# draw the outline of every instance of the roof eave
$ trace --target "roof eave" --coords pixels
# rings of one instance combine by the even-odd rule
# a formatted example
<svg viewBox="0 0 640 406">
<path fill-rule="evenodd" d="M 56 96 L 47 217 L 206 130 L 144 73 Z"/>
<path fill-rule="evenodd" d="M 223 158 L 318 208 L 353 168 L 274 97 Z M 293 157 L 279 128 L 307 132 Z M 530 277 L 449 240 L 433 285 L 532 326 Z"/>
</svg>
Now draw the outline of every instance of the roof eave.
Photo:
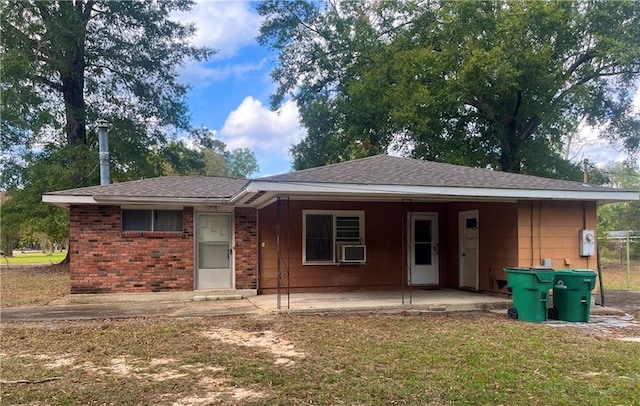
<svg viewBox="0 0 640 406">
<path fill-rule="evenodd" d="M 72 195 L 46 194 L 41 197 L 43 202 L 62 207 L 69 207 L 70 205 L 105 204 L 113 205 L 122 204 L 165 204 L 200 205 L 223 204 L 229 203 L 229 198 L 224 197 L 210 198 L 150 197 L 122 196 L 82 196 Z"/>
<path fill-rule="evenodd" d="M 97 204 L 97 203 L 93 196 L 75 196 L 71 195 L 49 194 L 43 194 L 42 197 L 42 202 L 65 208 L 67 208 L 72 204 L 78 204 L 82 205 L 91 204 Z"/>
<path fill-rule="evenodd" d="M 551 190 L 461 187 L 437 186 L 378 185 L 327 183 L 289 182 L 252 181 L 246 188 L 246 192 L 270 192 L 286 194 L 299 194 L 320 193 L 340 195 L 377 195 L 420 196 L 450 196 L 507 199 L 577 200 L 582 201 L 614 202 L 640 200 L 638 192 L 619 190 L 604 191 L 600 190 Z"/>
</svg>

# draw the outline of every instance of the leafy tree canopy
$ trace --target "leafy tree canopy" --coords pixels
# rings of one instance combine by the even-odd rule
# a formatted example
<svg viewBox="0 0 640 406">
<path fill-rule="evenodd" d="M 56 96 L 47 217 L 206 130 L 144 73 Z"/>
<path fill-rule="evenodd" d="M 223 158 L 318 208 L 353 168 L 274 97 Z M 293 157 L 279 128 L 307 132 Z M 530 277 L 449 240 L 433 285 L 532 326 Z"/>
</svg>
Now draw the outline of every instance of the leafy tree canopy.
<svg viewBox="0 0 640 406">
<path fill-rule="evenodd" d="M 632 154 L 640 149 L 640 117 L 631 113 L 631 100 L 640 71 L 640 3 L 632 1 L 388 1 L 382 2 L 340 1 L 266 0 L 257 8 L 264 18 L 259 42 L 279 51 L 278 66 L 271 72 L 278 86 L 271 103 L 276 107 L 289 95 L 297 102 L 308 136 L 292 148 L 296 169 L 396 150 L 420 158 L 545 176 L 581 179 L 579 168 L 561 156 L 565 134 L 572 134 L 580 121 L 602 128 L 602 136 L 621 142 Z"/>
<path fill-rule="evenodd" d="M 93 165 L 83 160 L 87 150 L 95 150 L 97 141 L 93 129 L 98 118 L 106 120 L 111 126 L 110 137 L 111 155 L 116 178 L 137 178 L 154 174 L 146 158 L 151 146 L 164 145 L 170 135 L 189 128 L 188 112 L 184 100 L 186 87 L 177 81 L 177 68 L 188 60 L 202 60 L 213 54 L 211 49 L 193 47 L 188 41 L 195 31 L 195 26 L 180 24 L 168 18 L 171 12 L 188 10 L 193 2 L 189 0 L 100 1 L 96 0 L 47 1 L 2 0 L 1 48 L 2 89 L 2 151 L 8 151 L 7 160 L 21 166 L 26 152 L 41 149 L 45 145 L 68 150 L 68 160 L 64 163 L 72 175 L 68 184 L 60 184 L 59 188 L 78 186 L 87 176 Z"/>
<path fill-rule="evenodd" d="M 165 147 L 157 150 L 152 160 L 157 172 L 166 175 L 196 175 L 238 178 L 248 178 L 259 170 L 259 165 L 252 151 L 246 148 L 227 150 L 225 143 L 215 138 L 215 132 L 205 127 L 200 127 L 192 130 L 188 138 L 189 147 L 184 141 L 172 141 Z"/>
<path fill-rule="evenodd" d="M 598 208 L 598 222 L 599 230 L 606 231 L 615 231 L 634 230 L 640 233 L 640 202 L 637 201 L 622 203 L 614 203 L 603 205 Z M 610 165 L 606 170 L 610 185 L 613 186 L 638 191 L 640 194 L 640 168 L 634 166 L 628 162 Z"/>
</svg>

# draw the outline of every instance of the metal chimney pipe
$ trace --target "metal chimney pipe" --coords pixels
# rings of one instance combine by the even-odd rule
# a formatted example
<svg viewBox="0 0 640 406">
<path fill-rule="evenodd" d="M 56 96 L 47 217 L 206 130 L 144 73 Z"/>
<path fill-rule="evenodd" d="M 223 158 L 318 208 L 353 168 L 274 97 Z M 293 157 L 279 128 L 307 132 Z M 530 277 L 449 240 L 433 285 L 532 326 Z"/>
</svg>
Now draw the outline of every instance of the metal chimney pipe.
<svg viewBox="0 0 640 406">
<path fill-rule="evenodd" d="M 106 185 L 110 184 L 109 152 L 108 135 L 108 123 L 104 120 L 98 120 L 97 124 L 99 141 L 99 153 L 100 175 L 100 185 Z"/>
</svg>

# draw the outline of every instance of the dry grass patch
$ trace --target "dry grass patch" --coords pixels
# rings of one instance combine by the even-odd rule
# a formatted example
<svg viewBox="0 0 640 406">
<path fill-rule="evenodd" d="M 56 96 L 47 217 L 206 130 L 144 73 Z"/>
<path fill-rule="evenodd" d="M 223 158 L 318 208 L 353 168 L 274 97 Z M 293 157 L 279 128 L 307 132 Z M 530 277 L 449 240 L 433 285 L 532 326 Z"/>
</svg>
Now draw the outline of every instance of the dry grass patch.
<svg viewBox="0 0 640 406">
<path fill-rule="evenodd" d="M 609 289 L 614 290 L 623 289 L 627 289 L 627 266 L 617 263 L 602 263 L 602 274 L 605 290 Z M 629 277 L 631 290 L 640 290 L 640 263 L 632 263 L 630 267 Z"/>
<path fill-rule="evenodd" d="M 46 304 L 54 300 L 58 300 L 67 297 L 70 292 L 70 282 L 68 266 L 60 265 L 52 265 L 50 266 L 45 266 L 21 268 L 4 268 L 0 269 L 0 307 L 7 307 Z"/>
<path fill-rule="evenodd" d="M 635 404 L 640 386 L 640 344 L 610 339 L 603 331 L 569 327 L 560 329 L 542 325 L 512 321 L 503 316 L 482 313 L 426 316 L 385 315 L 242 317 L 207 319 L 139 319 L 119 321 L 3 325 L 2 379 L 6 381 L 29 380 L 42 382 L 38 384 L 2 384 L 3 404 L 95 404 L 244 405 L 357 404 L 378 405 L 405 404 Z M 295 363 L 277 364 L 279 357 Z M 60 379 L 43 382 L 52 376 Z"/>
</svg>

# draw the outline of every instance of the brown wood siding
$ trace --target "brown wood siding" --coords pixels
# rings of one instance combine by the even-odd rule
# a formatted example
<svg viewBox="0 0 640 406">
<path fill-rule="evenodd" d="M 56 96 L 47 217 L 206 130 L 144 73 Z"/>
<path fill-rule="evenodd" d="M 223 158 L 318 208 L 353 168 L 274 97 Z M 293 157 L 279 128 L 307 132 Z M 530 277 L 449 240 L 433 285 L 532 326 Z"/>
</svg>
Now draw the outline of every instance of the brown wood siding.
<svg viewBox="0 0 640 406">
<path fill-rule="evenodd" d="M 448 286 L 458 287 L 459 265 L 459 213 L 463 211 L 478 210 L 479 232 L 479 254 L 478 258 L 479 280 L 479 289 L 483 291 L 506 292 L 506 287 L 499 289 L 498 280 L 506 280 L 506 275 L 502 269 L 506 266 L 518 266 L 518 246 L 517 223 L 518 205 L 514 203 L 450 203 L 449 208 L 449 223 L 452 233 L 450 244 L 456 248 L 451 251 L 452 270 L 449 275 L 455 275 L 455 279 Z"/>
<path fill-rule="evenodd" d="M 540 201 L 512 203 L 473 202 L 432 203 L 370 202 L 321 202 L 292 200 L 288 208 L 286 201 L 281 201 L 280 220 L 283 270 L 289 264 L 289 279 L 282 280 L 282 286 L 289 286 L 294 290 L 339 290 L 401 288 L 403 281 L 403 268 L 406 264 L 403 242 L 408 211 L 438 213 L 439 253 L 439 287 L 458 287 L 459 271 L 459 215 L 460 211 L 479 210 L 479 290 L 506 293 L 506 288 L 497 285 L 507 279 L 503 267 L 540 265 L 542 258 L 551 258 L 554 269 L 585 267 L 595 267 L 596 258 L 579 258 L 578 233 L 582 228 L 595 229 L 596 219 L 596 203 Z M 302 210 L 361 210 L 365 212 L 365 243 L 367 247 L 367 264 L 358 265 L 302 265 Z M 259 211 L 259 288 L 261 293 L 274 292 L 277 285 L 277 204 L 275 203 Z M 533 258 L 530 231 L 533 217 Z M 571 264 L 565 266 L 565 257 Z"/>
<path fill-rule="evenodd" d="M 579 268 L 596 268 L 596 257 L 579 257 L 579 230 L 588 229 L 596 230 L 596 204 L 592 202 L 567 202 L 537 201 L 535 202 L 520 202 L 518 211 L 519 259 L 518 266 L 538 266 L 544 258 L 552 259 L 552 267 L 556 269 Z"/>
<path fill-rule="evenodd" d="M 440 241 L 447 237 L 447 231 L 444 223 L 446 205 L 437 203 L 432 204 L 424 203 L 403 204 L 399 202 L 387 203 L 365 202 L 334 202 L 290 201 L 290 207 L 284 199 L 280 204 L 281 252 L 283 264 L 289 262 L 289 286 L 295 290 L 352 289 L 401 288 L 403 281 L 403 235 L 406 231 L 407 211 L 438 213 Z M 303 210 L 362 210 L 365 214 L 365 243 L 367 247 L 367 264 L 315 265 L 302 265 L 302 222 Z M 277 260 L 278 256 L 277 241 L 277 202 L 259 211 L 259 234 L 260 256 L 259 288 L 262 293 L 270 292 L 277 287 Z M 440 277 L 446 270 L 446 247 L 440 247 Z M 285 287 L 288 283 L 285 278 L 282 283 Z"/>
</svg>

